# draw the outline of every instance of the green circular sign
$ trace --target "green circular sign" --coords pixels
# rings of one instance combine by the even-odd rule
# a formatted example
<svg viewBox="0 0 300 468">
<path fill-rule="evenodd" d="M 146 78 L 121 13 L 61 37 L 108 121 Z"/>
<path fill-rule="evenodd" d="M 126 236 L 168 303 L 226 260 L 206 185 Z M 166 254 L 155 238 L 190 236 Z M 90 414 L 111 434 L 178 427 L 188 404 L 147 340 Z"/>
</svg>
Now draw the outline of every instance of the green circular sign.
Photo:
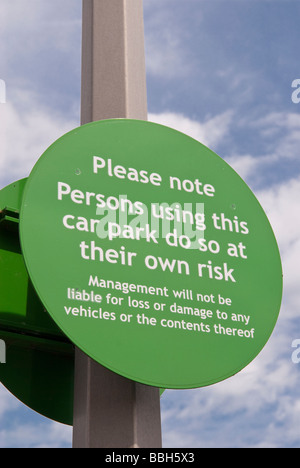
<svg viewBox="0 0 300 468">
<path fill-rule="evenodd" d="M 282 296 L 282 270 L 277 244 L 265 213 L 249 188 L 227 163 L 210 150 L 195 140 L 170 128 L 148 122 L 121 119 L 96 122 L 77 128 L 56 141 L 38 161 L 27 182 L 23 199 L 20 222 L 21 244 L 26 264 L 35 288 L 45 307 L 62 330 L 76 346 L 92 358 L 113 371 L 138 382 L 164 388 L 194 388 L 213 384 L 234 375 L 254 359 L 268 341 L 277 320 Z"/>
</svg>

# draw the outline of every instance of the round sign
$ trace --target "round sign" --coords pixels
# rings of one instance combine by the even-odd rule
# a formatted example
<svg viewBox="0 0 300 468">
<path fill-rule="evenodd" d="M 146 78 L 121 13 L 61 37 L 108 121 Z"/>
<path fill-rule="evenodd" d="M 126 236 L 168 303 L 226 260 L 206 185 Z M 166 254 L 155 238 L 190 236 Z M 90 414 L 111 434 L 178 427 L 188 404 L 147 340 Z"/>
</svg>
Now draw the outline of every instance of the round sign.
<svg viewBox="0 0 300 468">
<path fill-rule="evenodd" d="M 72 342 L 89 356 L 114 372 L 141 383 L 164 388 L 196 388 L 216 383 L 237 373 L 256 357 L 270 337 L 278 316 L 282 294 L 282 270 L 277 244 L 265 213 L 249 188 L 227 163 L 210 150 L 195 140 L 170 128 L 148 122 L 121 119 L 95 122 L 71 131 L 53 144 L 38 161 L 27 182 L 23 199 L 20 222 L 21 244 L 26 264 L 35 288 L 47 311 Z"/>
</svg>

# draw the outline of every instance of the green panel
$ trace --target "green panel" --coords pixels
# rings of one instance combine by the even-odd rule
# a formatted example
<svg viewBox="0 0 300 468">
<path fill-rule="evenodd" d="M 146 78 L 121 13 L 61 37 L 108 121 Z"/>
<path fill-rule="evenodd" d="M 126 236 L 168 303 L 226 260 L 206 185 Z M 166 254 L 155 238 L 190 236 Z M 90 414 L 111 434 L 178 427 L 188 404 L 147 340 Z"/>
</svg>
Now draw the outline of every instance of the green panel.
<svg viewBox="0 0 300 468">
<path fill-rule="evenodd" d="M 20 248 L 19 235 L 19 212 L 23 192 L 27 179 L 23 179 L 8 186 L 0 191 L 0 338 L 6 342 L 6 364 L 0 364 L 0 380 L 7 389 L 29 407 L 45 416 L 66 424 L 72 424 L 73 381 L 74 365 L 74 353 L 73 346 L 48 314 L 37 295 L 28 276 Z"/>
<path fill-rule="evenodd" d="M 6 344 L 6 364 L 0 364 L 0 380 L 7 389 L 25 405 L 44 416 L 56 421 L 69 425 L 73 424 L 73 393 L 74 371 L 74 354 L 72 344 L 54 341 L 15 333 L 4 332 L 0 331 L 0 335 Z"/>
<path fill-rule="evenodd" d="M 25 184 L 27 179 L 23 179 L 6 187 L 0 191 L 0 286 L 1 290 L 0 301 L 0 323 L 1 329 L 5 329 L 12 330 L 16 329 L 36 335 L 51 336 L 61 339 L 66 339 L 60 330 L 44 308 L 35 291 L 29 278 L 24 262 L 20 247 L 19 235 L 18 228 L 20 205 Z"/>
</svg>

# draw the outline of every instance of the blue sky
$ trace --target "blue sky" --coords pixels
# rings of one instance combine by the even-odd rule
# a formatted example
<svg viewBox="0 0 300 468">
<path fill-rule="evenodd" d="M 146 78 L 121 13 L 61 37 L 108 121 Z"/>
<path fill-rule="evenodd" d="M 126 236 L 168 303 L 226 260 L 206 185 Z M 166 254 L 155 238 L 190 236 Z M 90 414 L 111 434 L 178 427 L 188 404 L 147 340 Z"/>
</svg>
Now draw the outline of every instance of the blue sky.
<svg viewBox="0 0 300 468">
<path fill-rule="evenodd" d="M 242 372 L 229 380 L 207 388 L 184 391 L 166 391 L 161 400 L 163 439 L 164 447 L 300 447 L 300 398 L 299 393 L 300 365 L 292 362 L 292 341 L 300 338 L 300 270 L 299 266 L 300 242 L 300 105 L 292 102 L 292 81 L 300 77 L 299 29 L 300 3 L 295 0 L 144 0 L 145 20 L 145 37 L 149 119 L 175 128 L 192 136 L 208 146 L 232 165 L 253 190 L 269 217 L 278 241 L 284 269 L 284 294 L 282 310 L 275 331 L 261 354 Z M 7 104 L 0 104 L 0 188 L 28 175 L 36 160 L 53 141 L 79 124 L 80 84 L 81 0 L 26 0 L 0 0 L 0 79 L 6 80 Z M 0 386 L 0 447 L 71 447 L 71 428 L 48 420 L 31 411 Z"/>
</svg>

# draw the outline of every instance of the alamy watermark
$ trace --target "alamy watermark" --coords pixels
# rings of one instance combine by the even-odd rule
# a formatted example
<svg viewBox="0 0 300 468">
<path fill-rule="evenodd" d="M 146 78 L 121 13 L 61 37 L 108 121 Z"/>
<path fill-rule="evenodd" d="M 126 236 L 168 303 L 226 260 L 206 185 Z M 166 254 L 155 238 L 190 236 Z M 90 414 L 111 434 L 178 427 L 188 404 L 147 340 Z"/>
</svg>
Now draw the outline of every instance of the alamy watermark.
<svg viewBox="0 0 300 468">
<path fill-rule="evenodd" d="M 4 340 L 0 340 L 0 364 L 5 364 L 6 362 L 6 344 Z"/>
<path fill-rule="evenodd" d="M 295 364 L 299 364 L 300 362 L 300 339 L 296 339 L 292 342 L 291 346 L 292 348 L 296 348 L 295 349 L 292 354 L 291 358 L 293 363 Z"/>
<path fill-rule="evenodd" d="M 5 104 L 6 102 L 6 84 L 4 80 L 0 79 L 0 104 Z"/>
<path fill-rule="evenodd" d="M 296 88 L 295 89 L 292 93 L 291 98 L 293 103 L 296 104 L 300 103 L 300 79 L 294 79 L 291 85 L 292 88 Z"/>
<path fill-rule="evenodd" d="M 219 253 L 220 246 L 213 240 L 207 246 L 204 234 L 206 229 L 204 207 L 204 203 L 175 203 L 171 204 L 165 203 L 152 203 L 147 205 L 140 201 L 132 201 L 125 195 L 111 196 L 107 198 L 103 195 L 88 192 L 87 205 L 91 205 L 91 197 L 96 197 L 96 215 L 94 219 L 78 218 L 71 214 L 66 214 L 63 218 L 63 226 L 70 230 L 76 230 L 88 232 L 95 234 L 101 239 L 125 239 L 138 240 L 145 239 L 147 243 L 158 244 L 160 239 L 165 239 L 168 245 L 175 247 L 179 246 L 185 249 L 199 249 L 204 252 L 208 250 Z M 59 182 L 58 187 L 58 199 L 61 200 L 63 196 L 71 193 L 71 187 L 67 184 Z"/>
<path fill-rule="evenodd" d="M 132 203 L 126 195 L 120 195 L 118 199 L 115 197 L 110 197 L 106 202 L 105 206 L 98 206 L 96 213 L 99 217 L 96 230 L 97 236 L 102 239 L 108 238 L 110 241 L 117 238 L 130 239 L 137 240 L 144 239 L 148 242 L 157 244 L 159 239 L 165 239 L 168 245 L 175 246 L 179 246 L 185 249 L 198 249 L 204 241 L 204 233 L 206 229 L 204 207 L 204 203 L 186 203 L 182 205 L 176 202 L 172 204 L 164 203 L 151 203 L 150 208 L 141 202 Z"/>
</svg>

